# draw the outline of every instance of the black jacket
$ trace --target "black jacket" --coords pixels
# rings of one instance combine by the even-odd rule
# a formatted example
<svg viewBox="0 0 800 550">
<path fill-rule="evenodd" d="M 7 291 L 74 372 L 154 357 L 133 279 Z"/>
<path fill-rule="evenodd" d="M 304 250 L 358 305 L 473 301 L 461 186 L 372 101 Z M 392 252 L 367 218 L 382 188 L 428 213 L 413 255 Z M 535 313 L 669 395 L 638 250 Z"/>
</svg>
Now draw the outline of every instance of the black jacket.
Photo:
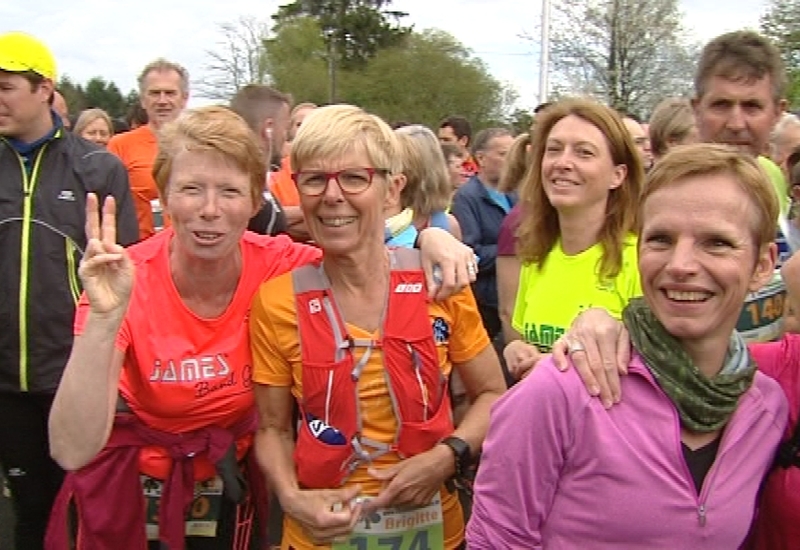
<svg viewBox="0 0 800 550">
<path fill-rule="evenodd" d="M 126 170 L 114 155 L 71 133 L 58 130 L 55 136 L 30 155 L 30 176 L 21 156 L 5 138 L 0 138 L 0 392 L 55 392 L 72 347 L 75 306 L 82 291 L 77 271 L 86 243 L 85 230 L 86 193 L 95 192 L 101 202 L 109 194 L 115 196 L 117 207 L 117 242 L 126 246 L 138 239 L 138 228 Z"/>
<path fill-rule="evenodd" d="M 259 234 L 275 236 L 286 232 L 287 228 L 287 223 L 286 216 L 277 198 L 265 189 L 263 196 L 264 200 L 262 206 L 255 216 L 251 218 L 247 229 Z"/>
</svg>

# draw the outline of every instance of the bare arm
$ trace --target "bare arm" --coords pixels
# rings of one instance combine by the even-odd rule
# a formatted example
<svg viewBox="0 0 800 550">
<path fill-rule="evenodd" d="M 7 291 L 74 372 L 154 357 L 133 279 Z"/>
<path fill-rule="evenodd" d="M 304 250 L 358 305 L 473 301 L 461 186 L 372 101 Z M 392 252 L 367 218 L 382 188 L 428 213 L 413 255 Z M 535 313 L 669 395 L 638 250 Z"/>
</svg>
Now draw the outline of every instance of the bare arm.
<svg viewBox="0 0 800 550">
<path fill-rule="evenodd" d="M 93 193 L 87 197 L 87 248 L 78 271 L 89 301 L 90 310 L 82 334 L 76 338 L 50 413 L 49 427 L 51 454 L 58 463 L 67 470 L 77 469 L 88 463 L 104 446 L 109 436 L 113 420 L 118 384 L 124 356 L 115 346 L 116 337 L 127 309 L 133 284 L 134 267 L 126 252 L 116 241 L 115 202 L 111 196 L 104 202 L 101 228 L 98 212 L 98 199 Z"/>
<path fill-rule="evenodd" d="M 498 256 L 496 263 L 496 271 L 498 295 L 498 302 L 499 316 L 501 320 L 504 342 L 508 343 L 512 341 L 521 339 L 521 335 L 512 327 L 512 320 L 519 283 L 521 263 L 517 256 Z"/>
<path fill-rule="evenodd" d="M 104 447 L 109 437 L 113 423 L 120 376 L 124 356 L 114 345 L 119 323 L 113 319 L 100 319 L 90 313 L 83 334 L 75 338 L 72 351 L 57 391 L 49 418 L 49 435 L 51 456 L 66 470 L 76 470 L 88 464 Z"/>
<path fill-rule="evenodd" d="M 334 490 L 306 490 L 299 487 L 293 460 L 294 444 L 292 425 L 293 398 L 289 387 L 256 385 L 255 392 L 256 403 L 259 411 L 260 423 L 255 440 L 255 447 L 258 463 L 273 487 L 286 514 L 298 521 L 306 533 L 317 543 L 330 543 L 333 539 L 346 535 L 352 531 L 360 515 L 360 506 L 351 507 L 347 504 L 359 494 L 360 486 L 355 486 Z"/>
</svg>

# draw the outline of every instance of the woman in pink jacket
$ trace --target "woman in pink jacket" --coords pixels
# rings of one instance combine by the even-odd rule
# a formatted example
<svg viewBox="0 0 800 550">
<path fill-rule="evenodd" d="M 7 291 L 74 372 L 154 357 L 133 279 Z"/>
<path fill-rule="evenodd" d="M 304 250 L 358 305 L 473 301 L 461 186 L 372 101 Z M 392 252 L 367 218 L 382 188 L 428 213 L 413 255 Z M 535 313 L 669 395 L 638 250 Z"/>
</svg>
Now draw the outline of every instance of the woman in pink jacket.
<svg viewBox="0 0 800 550">
<path fill-rule="evenodd" d="M 722 145 L 700 145 L 672 150 L 651 173 L 640 203 L 639 264 L 644 298 L 632 300 L 622 316 L 635 349 L 621 384 L 626 399 L 609 410 L 587 393 L 576 371 L 560 374 L 549 359 L 495 405 L 476 482 L 473 515 L 466 534 L 469 548 L 594 548 L 737 548 L 745 541 L 752 520 L 760 482 L 769 467 L 786 424 L 787 402 L 778 384 L 758 372 L 745 344 L 734 329 L 745 296 L 772 278 L 776 253 L 772 243 L 778 204 L 770 183 L 752 160 Z"/>
</svg>

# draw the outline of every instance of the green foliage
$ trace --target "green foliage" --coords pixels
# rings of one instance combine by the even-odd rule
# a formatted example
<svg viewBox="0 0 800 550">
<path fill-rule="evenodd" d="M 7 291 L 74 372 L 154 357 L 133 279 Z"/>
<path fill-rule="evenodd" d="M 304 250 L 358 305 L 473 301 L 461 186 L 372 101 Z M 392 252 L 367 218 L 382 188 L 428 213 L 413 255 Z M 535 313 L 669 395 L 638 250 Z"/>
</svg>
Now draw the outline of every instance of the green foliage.
<svg viewBox="0 0 800 550">
<path fill-rule="evenodd" d="M 451 35 L 436 29 L 419 33 L 411 33 L 401 45 L 381 50 L 361 68 L 337 71 L 338 100 L 360 106 L 392 122 L 401 120 L 435 127 L 444 116 L 457 113 L 467 117 L 476 128 L 498 124 L 506 119 L 505 115 L 514 97 L 503 85 L 493 78 L 484 64 Z M 320 104 L 327 103 L 329 83 L 324 41 L 320 34 L 318 23 L 310 18 L 298 18 L 280 28 L 274 39 L 266 41 L 268 63 L 275 87 L 294 96 L 296 101 L 310 101 Z"/>
<path fill-rule="evenodd" d="M 696 55 L 696 47 L 687 41 L 677 0 L 563 0 L 554 6 L 551 47 L 554 71 L 553 87 L 569 95 L 583 94 L 595 96 L 617 109 L 629 112 L 648 113 L 663 97 L 684 95 L 690 88 Z"/>
<path fill-rule="evenodd" d="M 132 90 L 125 98 L 115 83 L 106 81 L 103 77 L 97 76 L 92 78 L 84 85 L 74 83 L 69 76 L 63 75 L 56 86 L 64 97 L 71 114 L 77 114 L 81 111 L 88 108 L 100 108 L 104 110 L 112 117 L 124 117 L 133 101 L 138 101 L 138 94 Z"/>
<path fill-rule="evenodd" d="M 526 110 L 517 108 L 511 114 L 508 119 L 508 124 L 513 130 L 517 134 L 528 132 L 533 124 L 534 120 L 534 115 L 530 112 Z"/>
<path fill-rule="evenodd" d="M 760 24 L 762 33 L 773 41 L 780 50 L 786 67 L 789 84 L 786 95 L 791 107 L 800 107 L 800 0 L 771 0 L 766 11 L 760 18 Z"/>
<path fill-rule="evenodd" d="M 296 0 L 280 7 L 273 18 L 276 23 L 275 32 L 279 32 L 283 26 L 295 22 L 298 18 L 309 17 L 316 21 L 330 51 L 335 52 L 338 65 L 346 69 L 362 67 L 382 49 L 393 47 L 401 44 L 411 31 L 410 27 L 403 27 L 398 23 L 407 13 L 387 9 L 392 0 Z"/>
</svg>

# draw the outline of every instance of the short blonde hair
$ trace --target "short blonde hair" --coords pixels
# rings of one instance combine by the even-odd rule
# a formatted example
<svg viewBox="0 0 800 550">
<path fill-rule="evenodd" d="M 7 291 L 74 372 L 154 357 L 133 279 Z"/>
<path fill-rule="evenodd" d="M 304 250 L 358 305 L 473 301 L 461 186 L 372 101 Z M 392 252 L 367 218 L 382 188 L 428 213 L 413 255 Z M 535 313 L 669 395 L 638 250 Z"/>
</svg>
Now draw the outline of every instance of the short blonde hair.
<svg viewBox="0 0 800 550">
<path fill-rule="evenodd" d="M 426 218 L 438 211 L 444 211 L 449 205 L 452 193 L 452 187 L 446 161 L 437 137 L 429 128 L 421 125 L 408 125 L 395 130 L 398 137 L 403 168 L 403 173 L 406 177 L 406 185 L 401 193 L 402 207 L 413 209 L 416 216 Z"/>
<path fill-rule="evenodd" d="M 254 207 L 262 204 L 267 174 L 267 167 L 265 158 L 255 135 L 241 117 L 228 108 L 220 106 L 207 106 L 183 111 L 175 121 L 165 124 L 160 130 L 158 136 L 159 146 L 152 173 L 161 196 L 165 198 L 172 173 L 173 161 L 177 154 L 185 150 L 216 154 L 228 161 L 250 177 L 250 192 Z"/>
<path fill-rule="evenodd" d="M 290 158 L 290 164 L 296 172 L 301 171 L 310 163 L 322 159 L 335 159 L 359 149 L 365 152 L 373 168 L 385 170 L 392 174 L 400 174 L 402 170 L 397 137 L 390 127 L 378 117 L 370 114 L 358 107 L 347 105 L 330 105 L 313 110 L 304 121 L 293 140 Z"/>
<path fill-rule="evenodd" d="M 91 108 L 81 112 L 72 130 L 73 134 L 80 136 L 87 126 L 91 125 L 95 120 L 102 119 L 106 124 L 109 131 L 109 137 L 114 135 L 114 126 L 110 117 L 103 109 L 97 108 Z"/>
<path fill-rule="evenodd" d="M 647 201 L 655 192 L 690 178 L 724 174 L 732 176 L 747 195 L 757 214 L 752 232 L 755 244 L 761 247 L 774 241 L 776 232 L 775 222 L 779 212 L 779 202 L 773 186 L 768 176 L 752 156 L 744 154 L 728 145 L 703 143 L 674 147 L 657 163 L 649 174 L 640 202 L 639 227 L 640 232 L 643 223 L 642 216 Z"/>
<path fill-rule="evenodd" d="M 679 144 L 688 137 L 691 131 L 696 125 L 695 116 L 690 101 L 684 98 L 667 98 L 657 105 L 649 121 L 649 137 L 653 155 L 659 157 L 665 155 L 671 145 Z"/>
</svg>

